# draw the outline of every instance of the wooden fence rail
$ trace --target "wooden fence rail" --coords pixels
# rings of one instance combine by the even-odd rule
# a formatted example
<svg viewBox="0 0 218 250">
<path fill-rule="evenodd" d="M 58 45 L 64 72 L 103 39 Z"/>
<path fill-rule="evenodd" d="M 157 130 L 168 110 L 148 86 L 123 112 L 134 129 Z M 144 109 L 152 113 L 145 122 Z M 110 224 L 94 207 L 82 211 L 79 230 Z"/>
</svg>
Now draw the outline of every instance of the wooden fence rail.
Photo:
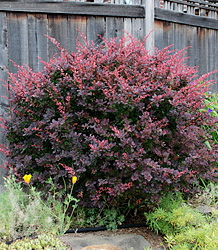
<svg viewBox="0 0 218 250">
<path fill-rule="evenodd" d="M 87 40 L 92 40 L 96 43 L 100 43 L 101 40 L 98 34 L 105 38 L 118 37 L 124 34 L 124 30 L 132 34 L 134 38 L 142 39 L 152 30 L 154 30 L 147 41 L 146 46 L 152 53 L 154 46 L 160 49 L 174 43 L 173 49 L 182 49 L 186 47 L 193 46 L 187 50 L 187 56 L 191 57 L 186 62 L 191 66 L 198 66 L 200 75 L 213 70 L 218 69 L 218 21 L 217 17 L 218 9 L 218 1 L 180 0 L 98 0 L 66 1 L 58 0 L 54 1 L 32 0 L 5 0 L 0 2 L 0 79 L 7 80 L 7 73 L 4 67 L 8 67 L 11 72 L 16 72 L 16 67 L 8 60 L 11 59 L 20 65 L 24 63 L 31 67 L 34 71 L 39 71 L 43 69 L 43 65 L 38 57 L 42 58 L 44 61 L 48 61 L 58 50 L 45 36 L 46 35 L 53 37 L 65 48 L 70 51 L 76 51 L 76 39 L 83 41 L 78 31 L 79 30 L 86 36 Z M 8 104 L 6 99 L 2 97 L 7 94 L 2 84 L 0 84 L 0 116 L 6 116 Z M 218 73 L 210 78 L 215 78 L 217 83 L 213 86 L 212 91 L 217 91 Z M 0 134 L 0 144 L 6 144 L 6 139 L 3 134 Z M 5 159 L 3 154 L 0 154 L 0 164 L 4 163 Z M 4 170 L 0 168 L 0 185 L 2 181 L 1 175 L 5 174 Z"/>
<path fill-rule="evenodd" d="M 209 1 L 189 0 L 185 0 L 187 1 L 179 0 L 164 0 L 164 1 L 163 5 L 165 9 L 181 12 L 185 13 L 190 14 L 207 17 L 217 19 L 218 15 L 218 6 L 217 2 L 213 1 Z"/>
</svg>

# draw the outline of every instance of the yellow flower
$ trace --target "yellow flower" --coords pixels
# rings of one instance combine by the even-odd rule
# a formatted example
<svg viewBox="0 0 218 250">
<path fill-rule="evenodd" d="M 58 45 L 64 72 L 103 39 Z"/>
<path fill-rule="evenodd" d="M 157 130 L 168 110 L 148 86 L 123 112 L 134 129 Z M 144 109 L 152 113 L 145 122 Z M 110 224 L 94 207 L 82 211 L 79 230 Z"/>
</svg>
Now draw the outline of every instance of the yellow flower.
<svg viewBox="0 0 218 250">
<path fill-rule="evenodd" d="M 72 183 L 75 184 L 77 180 L 77 178 L 78 177 L 74 176 L 72 178 Z"/>
<path fill-rule="evenodd" d="M 26 183 L 28 184 L 30 182 L 32 175 L 31 174 L 27 175 L 27 173 L 23 178 Z"/>
</svg>

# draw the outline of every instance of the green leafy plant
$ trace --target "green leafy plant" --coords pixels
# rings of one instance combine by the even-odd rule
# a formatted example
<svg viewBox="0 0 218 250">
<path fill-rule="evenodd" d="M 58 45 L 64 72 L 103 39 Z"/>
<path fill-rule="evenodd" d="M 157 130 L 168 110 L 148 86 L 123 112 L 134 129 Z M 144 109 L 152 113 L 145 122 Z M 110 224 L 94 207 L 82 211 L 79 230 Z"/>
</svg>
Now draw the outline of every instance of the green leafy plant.
<svg viewBox="0 0 218 250">
<path fill-rule="evenodd" d="M 167 242 L 170 249 L 175 250 L 182 250 L 180 249 L 189 250 L 198 249 L 213 250 L 218 249 L 218 237 L 217 239 L 218 231 L 218 223 L 217 221 L 213 223 L 205 223 L 199 226 L 195 227 L 193 227 L 193 225 L 183 232 L 173 235 L 168 235 L 165 237 L 166 241 Z"/>
<path fill-rule="evenodd" d="M 195 194 L 197 195 L 190 200 L 196 204 L 204 204 L 208 206 L 216 206 L 218 202 L 218 184 L 216 181 L 215 183 L 211 182 L 206 182 L 202 180 L 201 181 L 201 190 L 200 194 Z M 203 185 L 203 189 L 202 187 Z"/>
<path fill-rule="evenodd" d="M 36 238 L 27 238 L 19 239 L 13 242 L 9 245 L 3 242 L 0 242 L 0 250 L 16 250 L 14 249 L 21 250 L 35 250 L 35 249 L 39 250 L 43 249 L 56 250 L 69 250 L 73 249 L 71 248 L 61 241 L 58 237 L 53 234 L 49 233 L 41 233 L 43 234 L 39 234 Z"/>
<path fill-rule="evenodd" d="M 21 182 L 16 182 L 16 179 L 14 175 L 12 175 L 5 179 L 5 188 L 0 194 L 0 238 L 6 241 L 13 240 L 19 237 L 35 235 L 42 231 L 47 231 L 52 232 L 56 234 L 61 235 L 69 228 L 73 212 L 77 205 L 78 200 L 72 197 L 72 192 L 66 196 L 63 202 L 57 200 L 52 196 L 48 197 L 46 201 L 43 201 L 41 197 L 41 192 L 36 191 L 35 187 L 28 184 L 28 189 L 24 192 L 22 187 Z M 72 211 L 70 217 L 67 213 L 67 210 L 71 204 L 72 200 L 74 203 L 71 207 Z M 27 184 L 31 180 L 24 179 Z"/>
<path fill-rule="evenodd" d="M 210 113 L 211 117 L 216 118 L 218 118 L 218 94 L 216 93 L 206 92 L 205 94 L 206 98 L 204 99 L 205 107 L 200 110 L 203 112 L 205 112 Z M 205 128 L 211 133 L 212 139 L 213 142 L 218 145 L 218 131 L 216 126 L 216 128 L 212 126 L 208 125 L 204 125 Z M 206 145 L 211 149 L 211 146 L 209 141 L 206 141 Z"/>
<path fill-rule="evenodd" d="M 108 208 L 104 206 L 102 207 L 104 208 L 94 208 L 90 210 L 90 209 L 83 207 L 78 207 L 76 214 L 72 219 L 72 225 L 79 228 L 86 227 L 99 227 L 103 226 L 107 228 L 109 230 L 116 230 L 118 225 L 121 225 L 123 221 L 124 222 L 125 218 L 124 214 L 120 212 L 120 208 L 119 207 L 115 208 Z"/>
<path fill-rule="evenodd" d="M 194 210 L 182 201 L 180 195 L 178 200 L 174 195 L 169 194 L 166 198 L 162 198 L 162 202 L 158 208 L 156 208 L 154 212 L 146 213 L 145 214 L 146 219 L 150 226 L 156 233 L 160 233 L 166 235 L 179 233 L 185 231 L 189 226 L 198 225 L 204 224 L 206 221 L 200 212 Z"/>
<path fill-rule="evenodd" d="M 181 196 L 178 200 L 175 195 L 169 194 L 167 198 L 163 198 L 160 206 L 153 211 L 149 213 L 145 213 L 145 216 L 150 228 L 157 233 L 161 233 L 165 235 L 165 239 L 170 249 L 176 250 L 177 249 L 182 250 L 201 249 L 210 250 L 218 248 L 218 240 L 217 236 L 218 230 L 217 228 L 218 224 L 217 217 L 218 213 L 217 210 L 213 210 L 211 215 L 205 215 L 201 213 L 195 208 L 181 200 Z"/>
<path fill-rule="evenodd" d="M 59 198 L 58 200 L 57 195 L 60 197 L 60 191 L 56 192 L 56 188 L 51 177 L 47 180 L 47 183 L 51 185 L 51 186 L 50 190 L 52 195 L 50 195 L 47 199 L 47 204 L 51 207 L 54 214 L 56 223 L 59 225 L 59 234 L 61 235 L 65 233 L 69 228 L 72 222 L 72 217 L 74 213 L 74 212 L 77 207 L 79 200 L 73 197 L 72 194 L 73 189 L 74 185 L 76 182 L 77 178 L 75 176 L 71 179 L 73 184 L 71 188 L 70 193 L 66 194 L 64 200 Z M 70 214 L 68 214 L 68 210 L 70 206 L 71 210 L 70 208 Z M 65 188 L 65 193 L 66 191 L 66 186 Z"/>
</svg>

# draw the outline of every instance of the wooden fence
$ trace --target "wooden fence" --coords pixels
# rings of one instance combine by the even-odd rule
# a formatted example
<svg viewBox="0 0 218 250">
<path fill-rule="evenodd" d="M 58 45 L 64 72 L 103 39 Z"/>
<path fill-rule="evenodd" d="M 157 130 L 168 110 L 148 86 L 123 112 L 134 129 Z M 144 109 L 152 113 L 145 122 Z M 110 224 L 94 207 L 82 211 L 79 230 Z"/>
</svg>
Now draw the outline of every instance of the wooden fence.
<svg viewBox="0 0 218 250">
<path fill-rule="evenodd" d="M 15 72 L 17 70 L 9 60 L 10 58 L 18 64 L 26 64 L 36 71 L 42 70 L 43 66 L 38 58 L 39 57 L 46 61 L 54 55 L 57 51 L 56 47 L 45 37 L 45 34 L 55 38 L 62 46 L 70 51 L 76 51 L 76 38 L 82 41 L 78 29 L 87 37 L 87 40 L 92 40 L 96 43 L 100 43 L 101 40 L 98 34 L 107 38 L 121 36 L 124 30 L 128 32 L 137 38 L 142 39 L 152 30 L 155 29 L 151 34 L 145 46 L 152 52 L 154 47 L 162 48 L 174 43 L 174 49 L 182 49 L 188 46 L 192 46 L 186 54 L 191 57 L 186 62 L 192 66 L 199 66 L 199 73 L 203 74 L 218 68 L 218 19 L 217 21 L 218 6 L 217 1 L 207 1 L 189 0 L 185 1 L 177 0 L 93 0 L 72 1 L 14 0 L 0 1 L 0 79 L 7 80 L 7 73 L 4 67 L 8 67 L 11 72 Z M 8 104 L 5 98 L 1 97 L 7 95 L 4 87 L 0 84 L 0 116 L 7 115 L 7 108 Z M 6 144 L 5 137 L 0 134 L 0 143 Z M 0 185 L 2 180 L 1 175 L 4 175 L 4 170 L 0 168 Z M 0 164 L 4 164 L 4 156 L 0 154 Z M 215 84 L 212 90 L 217 92 L 217 84 Z M 214 76 L 218 84 L 218 73 Z"/>
<path fill-rule="evenodd" d="M 154 20 L 155 34 L 154 43 L 157 48 L 162 48 L 171 44 L 174 44 L 174 48 L 178 49 L 182 49 L 186 47 L 191 46 L 187 51 L 187 56 L 191 57 L 186 62 L 191 66 L 198 66 L 200 75 L 210 72 L 218 68 L 218 1 L 216 0 L 211 1 L 191 0 L 182 1 L 180 0 L 162 0 L 155 2 L 155 14 Z M 209 79 L 216 79 L 216 84 L 213 85 L 212 90 L 215 93 L 218 89 L 218 73 L 217 73 L 209 77 Z"/>
</svg>

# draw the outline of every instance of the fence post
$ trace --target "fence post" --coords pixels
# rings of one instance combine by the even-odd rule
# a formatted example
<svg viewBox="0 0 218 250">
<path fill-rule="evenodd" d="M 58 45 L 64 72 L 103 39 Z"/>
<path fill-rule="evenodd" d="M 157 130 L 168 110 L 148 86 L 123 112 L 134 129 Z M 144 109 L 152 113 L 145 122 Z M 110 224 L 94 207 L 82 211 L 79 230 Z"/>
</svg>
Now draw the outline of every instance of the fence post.
<svg viewBox="0 0 218 250">
<path fill-rule="evenodd" d="M 155 40 L 154 31 L 154 0 L 142 0 L 142 5 L 146 6 L 145 7 L 145 33 L 147 36 L 150 32 L 150 34 L 148 38 L 146 41 L 146 49 L 150 51 L 152 54 L 154 51 L 154 38 Z"/>
<path fill-rule="evenodd" d="M 5 67 L 7 68 L 8 61 L 7 40 L 7 28 L 6 13 L 4 12 L 0 12 L 0 80 L 1 78 L 0 85 L 0 117 L 5 117 L 8 113 L 8 101 L 5 97 L 9 96 L 8 95 L 7 89 L 3 86 L 4 82 L 3 81 L 7 82 L 7 79 L 8 75 L 6 70 Z M 7 144 L 3 129 L 4 128 L 0 128 L 0 144 L 6 145 Z M 0 167 L 0 188 L 4 181 L 2 177 L 6 175 L 7 171 L 3 168 Z M 0 154 L 0 166 L 5 164 L 5 156 L 1 151 Z"/>
</svg>

